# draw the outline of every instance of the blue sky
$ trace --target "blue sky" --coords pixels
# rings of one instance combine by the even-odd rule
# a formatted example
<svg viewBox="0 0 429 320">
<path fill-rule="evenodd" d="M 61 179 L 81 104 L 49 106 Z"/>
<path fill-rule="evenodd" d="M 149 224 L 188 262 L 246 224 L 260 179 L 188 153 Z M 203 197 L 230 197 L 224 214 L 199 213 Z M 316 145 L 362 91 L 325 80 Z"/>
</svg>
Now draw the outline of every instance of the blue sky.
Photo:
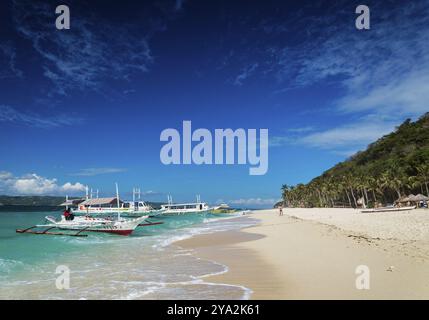
<svg viewBox="0 0 429 320">
<path fill-rule="evenodd" d="M 201 193 L 203 200 L 213 203 L 223 201 L 242 206 L 269 206 L 280 197 L 280 185 L 306 182 L 392 130 L 408 117 L 414 119 L 429 110 L 429 1 L 365 1 L 371 11 L 371 29 L 360 31 L 355 28 L 355 8 L 362 2 L 350 1 L 148 1 L 104 1 L 1 1 L 0 9 L 0 194 L 81 194 L 84 184 L 99 189 L 102 195 L 112 195 L 116 180 L 124 196 L 128 198 L 133 186 L 145 190 L 145 200 L 164 201 L 169 193 L 177 201 L 186 201 Z M 160 162 L 159 153 L 163 144 L 158 137 L 165 128 L 180 128 L 183 120 L 191 120 L 194 128 L 270 129 L 269 172 L 263 176 L 248 176 L 248 166 L 191 165 L 165 166 Z M 69 4 L 71 12 L 71 30 L 55 30 L 55 7 L 60 4 Z"/>
</svg>

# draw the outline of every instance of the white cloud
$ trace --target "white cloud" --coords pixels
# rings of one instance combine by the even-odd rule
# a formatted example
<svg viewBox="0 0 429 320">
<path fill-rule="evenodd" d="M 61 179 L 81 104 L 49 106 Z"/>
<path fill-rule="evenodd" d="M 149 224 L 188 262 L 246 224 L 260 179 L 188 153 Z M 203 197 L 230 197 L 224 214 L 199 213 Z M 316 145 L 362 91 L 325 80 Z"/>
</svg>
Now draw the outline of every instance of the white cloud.
<svg viewBox="0 0 429 320">
<path fill-rule="evenodd" d="M 119 173 L 124 172 L 127 170 L 124 168 L 118 168 L 108 167 L 105 167 L 101 168 L 88 168 L 82 169 L 78 172 L 70 175 L 77 176 L 93 176 L 105 174 Z"/>
<path fill-rule="evenodd" d="M 369 111 L 374 113 L 383 115 L 410 116 L 423 114 L 429 110 L 429 66 L 422 72 L 420 71 L 411 73 L 404 77 L 399 77 L 383 85 L 378 86 L 365 92 L 359 91 L 352 91 L 346 96 L 339 100 L 337 104 L 339 109 L 346 112 L 354 112 Z"/>
<path fill-rule="evenodd" d="M 292 86 L 308 86 L 322 81 L 340 84 L 344 89 L 343 96 L 336 102 L 337 112 L 360 112 L 392 116 L 398 119 L 407 116 L 418 116 L 429 109 L 429 5 L 428 1 L 418 1 L 385 8 L 385 3 L 371 5 L 372 12 L 377 12 L 377 19 L 370 31 L 357 31 L 352 24 L 344 25 L 343 20 L 333 21 L 329 18 L 318 21 L 317 26 L 326 32 L 315 33 L 310 31 L 311 42 L 308 37 L 298 46 L 277 49 L 275 53 L 282 81 L 289 81 Z M 339 12 L 337 17 L 341 18 L 343 12 Z"/>
<path fill-rule="evenodd" d="M 9 172 L 4 171 L 0 171 L 0 181 L 3 181 L 8 180 L 12 178 L 13 178 L 13 174 L 12 174 Z"/>
<path fill-rule="evenodd" d="M 58 184 L 55 178 L 51 179 L 40 176 L 34 173 L 25 175 L 18 177 L 9 172 L 2 171 L 0 174 L 0 185 L 1 189 L 6 191 L 7 193 L 21 195 L 51 195 L 68 193 L 73 194 L 85 191 L 85 186 L 79 182 L 73 183 L 68 182 L 62 185 Z"/>
<path fill-rule="evenodd" d="M 149 190 L 147 191 L 142 192 L 142 195 L 145 196 L 151 196 L 160 195 L 163 193 L 151 190 Z"/>
<path fill-rule="evenodd" d="M 297 139 L 294 143 L 303 144 L 307 146 L 328 149 L 335 149 L 339 147 L 348 147 L 353 146 L 362 147 L 393 131 L 395 127 L 395 124 L 382 122 L 378 123 L 365 123 L 365 121 L 361 121 L 350 125 L 341 126 L 307 135 Z"/>
<path fill-rule="evenodd" d="M 271 146 L 279 146 L 289 144 L 298 144 L 310 147 L 329 149 L 338 154 L 349 155 L 390 132 L 407 117 L 416 117 L 429 110 L 429 3 L 422 1 L 399 6 L 393 6 L 385 10 L 379 10 L 384 4 L 370 6 L 378 14 L 376 22 L 371 30 L 362 32 L 357 31 L 352 24 L 346 25 L 329 17 L 317 21 L 317 26 L 325 32 L 313 32 L 314 23 L 310 23 L 308 28 L 311 41 L 303 41 L 298 45 L 271 50 L 276 57 L 273 62 L 279 67 L 278 78 L 291 87 L 307 87 L 322 81 L 338 84 L 342 89 L 340 98 L 334 102 L 334 115 L 352 114 L 359 115 L 360 119 L 333 128 L 295 137 L 292 134 L 271 138 Z"/>
<path fill-rule="evenodd" d="M 400 122 L 396 122 L 391 120 L 368 116 L 350 124 L 338 126 L 330 129 L 322 130 L 313 130 L 314 132 L 296 135 L 292 134 L 283 136 L 274 136 L 270 138 L 270 147 L 279 147 L 289 145 L 294 145 L 329 150 L 336 154 L 343 156 L 350 156 L 385 135 L 391 133 Z"/>
<path fill-rule="evenodd" d="M 65 192 L 73 192 L 71 193 L 79 192 L 85 190 L 85 186 L 82 184 L 78 182 L 73 184 L 69 182 L 68 182 L 61 186 L 61 190 Z"/>
<path fill-rule="evenodd" d="M 233 59 L 230 63 L 245 65 L 256 60 L 259 65 L 253 76 L 268 78 L 276 81 L 277 88 L 276 93 L 286 94 L 292 89 L 308 88 L 322 83 L 336 89 L 337 97 L 333 99 L 329 107 L 332 116 L 331 129 L 310 132 L 289 131 L 285 135 L 270 138 L 270 146 L 280 146 L 293 143 L 300 143 L 307 146 L 331 149 L 335 152 L 345 154 L 362 147 L 389 132 L 407 117 L 416 118 L 429 110 L 429 1 L 416 1 L 404 3 L 371 3 L 372 21 L 371 30 L 358 31 L 353 24 L 354 10 L 346 0 L 334 1 L 324 1 L 309 5 L 303 5 L 299 11 L 265 19 L 255 28 L 251 29 L 253 34 L 259 32 L 267 35 L 264 41 L 247 49 L 245 53 L 239 56 L 245 63 Z M 349 119 L 347 123 L 342 123 L 333 128 L 333 120 L 339 116 Z M 323 6 L 324 16 L 320 16 L 317 6 Z M 247 34 L 248 42 L 253 35 Z M 368 119 L 373 119 L 368 123 L 364 123 Z M 290 41 L 281 39 L 295 39 Z"/>
</svg>

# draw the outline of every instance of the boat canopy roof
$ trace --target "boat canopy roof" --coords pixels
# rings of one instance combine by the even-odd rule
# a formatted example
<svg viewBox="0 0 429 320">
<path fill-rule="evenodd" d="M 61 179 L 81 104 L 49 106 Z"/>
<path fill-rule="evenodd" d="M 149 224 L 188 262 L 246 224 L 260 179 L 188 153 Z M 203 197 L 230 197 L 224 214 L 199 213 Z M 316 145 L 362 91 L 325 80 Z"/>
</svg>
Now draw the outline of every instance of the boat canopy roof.
<svg viewBox="0 0 429 320">
<path fill-rule="evenodd" d="M 105 205 L 112 204 L 116 204 L 117 202 L 117 198 L 115 197 L 110 197 L 108 198 L 98 198 L 85 200 L 85 201 L 81 203 L 81 205 L 88 206 Z M 120 201 L 119 199 L 120 203 L 122 203 L 121 199 Z"/>
<path fill-rule="evenodd" d="M 86 200 L 83 199 L 71 199 L 67 200 L 58 206 L 70 206 L 77 205 L 83 202 L 84 201 Z"/>
</svg>

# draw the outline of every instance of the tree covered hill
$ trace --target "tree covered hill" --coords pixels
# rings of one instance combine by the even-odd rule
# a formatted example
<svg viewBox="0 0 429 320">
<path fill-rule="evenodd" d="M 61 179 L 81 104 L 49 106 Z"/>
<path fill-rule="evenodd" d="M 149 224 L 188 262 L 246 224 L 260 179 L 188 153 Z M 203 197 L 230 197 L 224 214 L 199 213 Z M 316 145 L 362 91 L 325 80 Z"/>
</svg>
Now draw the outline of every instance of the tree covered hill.
<svg viewBox="0 0 429 320">
<path fill-rule="evenodd" d="M 42 207 L 51 207 L 54 209 L 58 209 L 58 206 L 65 201 L 65 197 L 53 196 L 14 196 L 0 195 L 0 211 L 7 211 L 12 209 L 13 211 L 23 209 L 24 206 L 30 210 L 38 210 Z M 160 208 L 162 203 L 158 202 L 145 202 L 149 205 L 156 209 Z M 72 197 L 68 199 L 79 199 Z"/>
<path fill-rule="evenodd" d="M 427 113 L 414 122 L 408 119 L 393 132 L 381 138 L 368 146 L 366 150 L 357 153 L 347 160 L 336 165 L 311 181 L 307 184 L 299 184 L 295 186 L 282 185 L 282 194 L 285 204 L 292 206 L 309 207 L 316 206 L 323 207 L 339 205 L 357 206 L 358 199 L 363 198 L 368 206 L 373 206 L 377 203 L 391 203 L 409 193 L 421 193 L 429 196 L 429 113 Z"/>
<path fill-rule="evenodd" d="M 65 201 L 65 197 L 49 196 L 12 196 L 0 195 L 0 205 L 9 206 L 9 205 L 24 206 L 57 206 Z"/>
</svg>

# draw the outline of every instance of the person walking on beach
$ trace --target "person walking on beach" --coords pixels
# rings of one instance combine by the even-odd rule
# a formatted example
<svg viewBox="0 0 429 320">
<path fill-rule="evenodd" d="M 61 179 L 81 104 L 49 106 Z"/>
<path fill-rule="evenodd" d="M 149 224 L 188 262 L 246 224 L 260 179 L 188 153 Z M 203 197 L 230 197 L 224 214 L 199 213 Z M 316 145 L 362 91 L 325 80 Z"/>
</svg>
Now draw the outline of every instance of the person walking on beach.
<svg viewBox="0 0 429 320">
<path fill-rule="evenodd" d="M 283 205 L 280 205 L 279 208 L 279 216 L 283 216 Z"/>
</svg>

